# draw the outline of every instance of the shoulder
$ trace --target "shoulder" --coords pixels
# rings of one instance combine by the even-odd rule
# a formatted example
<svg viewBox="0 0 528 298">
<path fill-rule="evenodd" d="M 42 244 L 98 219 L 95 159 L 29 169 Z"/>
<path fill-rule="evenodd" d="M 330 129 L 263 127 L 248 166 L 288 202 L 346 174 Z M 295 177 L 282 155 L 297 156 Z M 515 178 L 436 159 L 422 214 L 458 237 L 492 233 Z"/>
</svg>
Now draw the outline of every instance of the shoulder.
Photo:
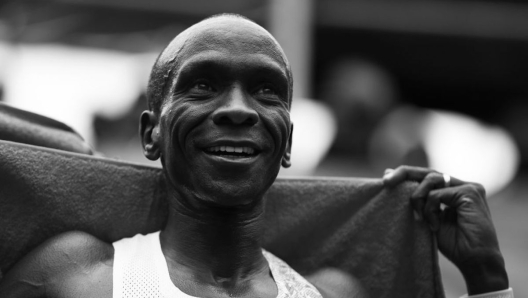
<svg viewBox="0 0 528 298">
<path fill-rule="evenodd" d="M 49 239 L 36 248 L 20 261 L 20 266 L 45 267 L 49 272 L 60 271 L 81 266 L 88 266 L 102 262 L 112 261 L 113 257 L 113 246 L 87 233 L 79 231 L 72 231 L 57 235 Z"/>
<path fill-rule="evenodd" d="M 344 297 L 365 298 L 369 297 L 360 281 L 355 278 L 350 274 L 336 268 L 324 268 L 304 277 L 317 288 L 325 298 L 340 298 Z"/>
<path fill-rule="evenodd" d="M 57 287 L 66 288 L 70 286 L 69 281 L 83 281 L 87 283 L 96 275 L 107 275 L 112 272 L 114 250 L 112 245 L 84 232 L 74 231 L 54 236 L 43 243 L 23 258 L 8 272 L 0 284 L 0 297 L 40 297 L 55 291 Z"/>
</svg>

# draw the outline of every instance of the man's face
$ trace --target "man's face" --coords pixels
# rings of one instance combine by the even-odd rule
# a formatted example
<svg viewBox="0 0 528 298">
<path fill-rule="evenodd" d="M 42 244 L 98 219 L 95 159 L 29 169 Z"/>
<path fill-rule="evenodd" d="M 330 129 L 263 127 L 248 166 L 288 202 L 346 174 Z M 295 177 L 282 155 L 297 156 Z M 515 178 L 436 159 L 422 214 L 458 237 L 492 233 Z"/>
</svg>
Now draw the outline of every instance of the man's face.
<svg viewBox="0 0 528 298">
<path fill-rule="evenodd" d="M 192 28 L 176 58 L 173 80 L 165 87 L 170 89 L 159 114 L 160 149 L 163 167 L 175 189 L 185 188 L 199 198 L 226 206 L 248 204 L 256 196 L 262 196 L 275 179 L 285 152 L 289 152 L 291 128 L 289 113 L 287 67 L 277 45 L 262 28 L 245 20 L 231 19 L 221 19 Z"/>
</svg>

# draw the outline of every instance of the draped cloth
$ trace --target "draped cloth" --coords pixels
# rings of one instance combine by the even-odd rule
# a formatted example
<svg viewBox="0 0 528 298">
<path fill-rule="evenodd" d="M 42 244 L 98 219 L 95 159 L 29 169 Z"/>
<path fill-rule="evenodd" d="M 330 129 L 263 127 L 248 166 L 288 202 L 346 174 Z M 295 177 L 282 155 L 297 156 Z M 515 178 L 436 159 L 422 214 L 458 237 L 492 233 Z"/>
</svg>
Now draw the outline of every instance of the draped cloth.
<svg viewBox="0 0 528 298">
<path fill-rule="evenodd" d="M 267 194 L 265 217 L 266 228 L 263 232 L 263 246 L 302 274 L 307 274 L 321 268 L 332 267 L 347 271 L 360 280 L 372 297 L 444 297 L 434 238 L 425 223 L 414 220 L 409 198 L 417 184 L 410 182 L 391 188 L 385 187 L 380 179 L 348 178 L 278 178 Z M 146 234 L 161 229 L 167 217 L 166 184 L 161 168 L 147 166 L 5 141 L 0 142 L 0 272 L 5 274 L 14 263 L 47 238 L 65 231 L 76 230 L 85 231 L 109 243 L 140 233 Z"/>
</svg>

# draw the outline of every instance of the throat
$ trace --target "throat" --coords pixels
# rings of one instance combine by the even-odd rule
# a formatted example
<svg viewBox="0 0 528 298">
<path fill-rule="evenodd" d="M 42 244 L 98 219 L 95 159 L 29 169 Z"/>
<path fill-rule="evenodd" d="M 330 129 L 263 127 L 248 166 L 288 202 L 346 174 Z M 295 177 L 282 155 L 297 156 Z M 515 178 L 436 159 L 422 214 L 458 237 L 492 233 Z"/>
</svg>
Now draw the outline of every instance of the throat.
<svg viewBox="0 0 528 298">
<path fill-rule="evenodd" d="M 234 208 L 212 208 L 215 210 L 202 210 L 198 212 L 192 212 L 186 209 L 182 210 L 171 208 L 167 224 L 160 237 L 162 249 L 167 261 L 182 266 L 193 276 L 200 276 L 200 280 L 213 284 L 232 285 L 262 271 L 267 268 L 267 263 L 262 254 L 261 242 L 262 224 L 262 210 L 242 210 Z"/>
</svg>

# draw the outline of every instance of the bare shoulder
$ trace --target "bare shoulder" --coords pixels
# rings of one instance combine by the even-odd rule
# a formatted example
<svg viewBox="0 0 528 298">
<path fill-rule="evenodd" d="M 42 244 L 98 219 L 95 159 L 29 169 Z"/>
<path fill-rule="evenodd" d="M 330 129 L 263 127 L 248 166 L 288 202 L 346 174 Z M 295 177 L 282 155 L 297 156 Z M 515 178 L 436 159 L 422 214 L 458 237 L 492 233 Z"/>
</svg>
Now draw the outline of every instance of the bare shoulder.
<svg viewBox="0 0 528 298">
<path fill-rule="evenodd" d="M 324 268 L 304 277 L 309 281 L 320 291 L 324 298 L 365 298 L 369 297 L 367 293 L 359 280 L 354 277 L 350 274 L 337 268 Z"/>
<path fill-rule="evenodd" d="M 21 260 L 8 272 L 0 284 L 0 297 L 64 297 L 73 296 L 82 297 L 83 288 L 88 289 L 92 284 L 96 283 L 101 291 L 111 291 L 112 285 L 113 246 L 89 234 L 77 231 L 63 233 L 51 238 L 46 241 L 32 251 Z M 105 297 L 108 295 L 101 295 L 98 297 Z"/>
</svg>

